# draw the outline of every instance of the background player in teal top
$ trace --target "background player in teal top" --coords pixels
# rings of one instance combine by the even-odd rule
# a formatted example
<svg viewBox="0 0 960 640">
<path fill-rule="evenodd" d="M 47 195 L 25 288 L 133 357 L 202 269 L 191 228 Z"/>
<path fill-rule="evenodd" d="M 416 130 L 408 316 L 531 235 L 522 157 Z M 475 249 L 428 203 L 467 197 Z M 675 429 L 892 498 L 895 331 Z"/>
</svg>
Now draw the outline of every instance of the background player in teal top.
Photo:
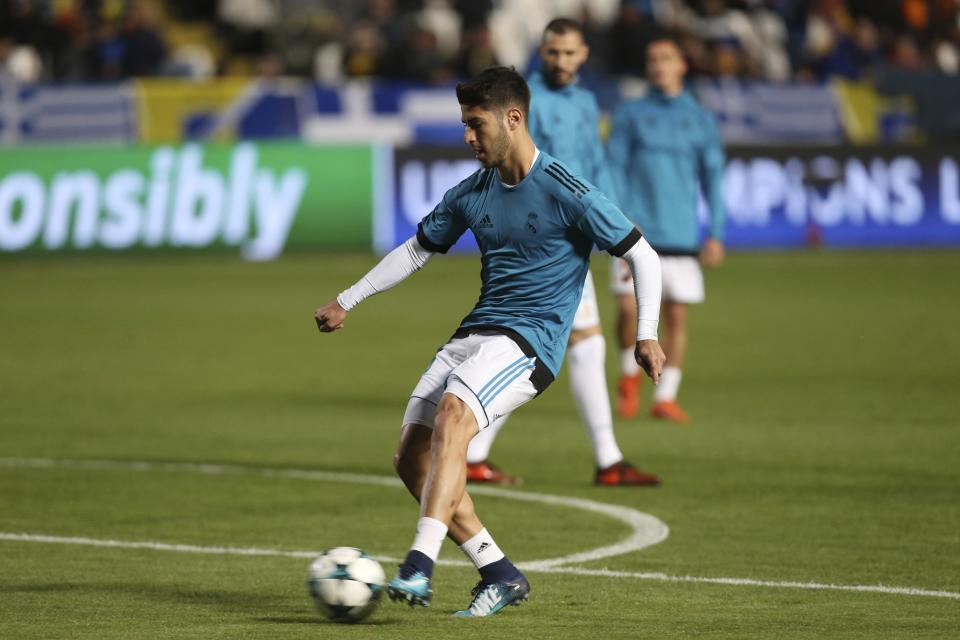
<svg viewBox="0 0 960 640">
<path fill-rule="evenodd" d="M 667 358 L 663 381 L 654 394 L 653 416 L 678 422 L 689 422 L 689 416 L 676 402 L 687 344 L 687 306 L 704 300 L 703 279 L 696 256 L 707 267 L 719 266 L 723 259 L 724 209 L 722 190 L 724 155 L 714 119 L 684 88 L 685 63 L 679 46 L 670 38 L 654 39 L 647 48 L 648 75 L 652 88 L 646 98 L 623 104 L 616 112 L 608 148 L 619 201 L 626 213 L 643 228 L 646 237 L 662 258 L 664 279 L 663 300 L 664 346 Z M 613 290 L 618 295 L 621 345 L 625 352 L 633 353 L 626 339 L 632 330 L 632 305 L 628 272 L 622 264 L 613 269 Z M 639 411 L 639 372 L 632 360 L 621 358 L 620 413 L 629 417 Z M 698 196 L 702 186 L 711 213 L 706 240 L 701 247 L 701 228 L 698 212 Z"/>
<path fill-rule="evenodd" d="M 612 195 L 614 189 L 599 131 L 599 109 L 592 93 L 578 84 L 578 72 L 590 54 L 580 24 L 570 19 L 558 18 L 546 25 L 540 48 L 542 70 L 530 77 L 531 102 L 529 122 L 530 134 L 539 149 L 563 161 L 572 173 L 586 178 L 605 194 Z M 592 275 L 588 274 L 574 320 L 567 351 L 571 389 L 593 448 L 596 468 L 594 483 L 605 486 L 655 486 L 661 483 L 657 476 L 638 470 L 625 460 L 615 438 L 605 370 L 606 346 L 602 331 Z M 513 484 L 518 480 L 489 462 L 490 448 L 508 416 L 504 416 L 479 433 L 470 443 L 467 456 L 467 481 Z"/>
<path fill-rule="evenodd" d="M 481 297 L 450 340 L 439 350 L 408 401 L 395 463 L 398 474 L 421 505 L 414 541 L 397 575 L 386 587 L 391 598 L 427 605 L 432 597 L 430 578 L 444 538 L 450 536 L 478 568 L 481 577 L 470 606 L 456 615 L 486 617 L 523 600 L 529 592 L 528 581 L 506 557 L 476 515 L 471 498 L 465 490 L 465 459 L 468 441 L 500 415 L 511 412 L 543 391 L 560 367 L 593 244 L 625 259 L 634 271 L 638 313 L 636 358 L 656 384 L 665 358 L 656 339 L 661 285 L 659 258 L 640 233 L 609 199 L 553 158 L 537 150 L 527 130 L 529 91 L 522 77 L 513 70 L 500 67 L 487 70 L 456 89 L 465 126 L 464 138 L 484 168 L 451 190 L 419 226 L 417 235 L 389 254 L 361 280 L 315 311 L 315 319 L 322 333 L 341 328 L 349 310 L 371 295 L 392 287 L 422 267 L 434 254 L 445 252 L 468 227 L 476 235 L 482 254 Z"/>
</svg>

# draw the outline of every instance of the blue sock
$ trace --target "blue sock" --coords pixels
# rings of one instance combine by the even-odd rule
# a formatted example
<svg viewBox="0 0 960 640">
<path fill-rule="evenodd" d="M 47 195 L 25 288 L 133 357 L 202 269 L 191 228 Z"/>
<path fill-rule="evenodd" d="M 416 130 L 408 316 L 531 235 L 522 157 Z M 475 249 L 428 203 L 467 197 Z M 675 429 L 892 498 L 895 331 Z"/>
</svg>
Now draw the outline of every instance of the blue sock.
<svg viewBox="0 0 960 640">
<path fill-rule="evenodd" d="M 499 560 L 480 568 L 479 569 L 482 581 L 487 584 L 506 581 L 516 576 L 521 573 L 514 564 L 505 556 Z"/>
<path fill-rule="evenodd" d="M 403 579 L 409 579 L 418 571 L 422 572 L 426 577 L 431 578 L 434 562 L 428 556 L 419 551 L 411 550 L 407 555 L 404 562 L 399 569 L 399 577 Z"/>
</svg>

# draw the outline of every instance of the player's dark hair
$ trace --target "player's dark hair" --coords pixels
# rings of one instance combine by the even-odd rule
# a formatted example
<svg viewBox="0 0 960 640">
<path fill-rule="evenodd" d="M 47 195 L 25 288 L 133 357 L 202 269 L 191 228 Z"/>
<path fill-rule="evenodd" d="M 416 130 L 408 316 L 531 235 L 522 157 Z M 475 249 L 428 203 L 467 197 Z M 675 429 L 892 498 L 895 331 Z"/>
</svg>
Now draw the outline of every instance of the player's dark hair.
<svg viewBox="0 0 960 640">
<path fill-rule="evenodd" d="M 648 48 L 655 43 L 666 42 L 673 44 L 682 57 L 685 57 L 683 46 L 678 36 L 668 31 L 657 31 L 647 40 L 646 48 Z"/>
<path fill-rule="evenodd" d="M 584 33 L 582 24 L 575 20 L 564 17 L 560 17 L 552 20 L 548 23 L 544 30 L 544 34 L 551 33 L 559 35 L 563 35 L 569 32 L 574 32 L 579 34 L 583 39 Z"/>
<path fill-rule="evenodd" d="M 487 68 L 469 81 L 457 84 L 456 89 L 457 98 L 460 104 L 469 107 L 481 107 L 485 109 L 503 112 L 510 108 L 515 106 L 521 109 L 526 119 L 529 112 L 530 98 L 530 92 L 525 80 L 514 68 L 501 66 Z"/>
</svg>

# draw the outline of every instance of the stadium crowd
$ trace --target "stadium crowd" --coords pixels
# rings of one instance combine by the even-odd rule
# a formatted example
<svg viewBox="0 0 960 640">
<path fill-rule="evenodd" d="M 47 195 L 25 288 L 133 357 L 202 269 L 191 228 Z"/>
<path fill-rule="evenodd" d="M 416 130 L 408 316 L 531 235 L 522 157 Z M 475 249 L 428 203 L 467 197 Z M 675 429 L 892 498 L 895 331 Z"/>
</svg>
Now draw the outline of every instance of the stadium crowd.
<svg viewBox="0 0 960 640">
<path fill-rule="evenodd" d="M 378 77 L 439 84 L 470 76 L 495 62 L 527 69 L 545 23 L 556 15 L 568 15 L 584 22 L 593 51 L 588 74 L 643 75 L 645 45 L 656 32 L 668 31 L 680 39 L 693 75 L 810 82 L 837 76 L 855 79 L 886 68 L 954 75 L 960 73 L 960 0 L 167 0 L 0 0 L 0 69 L 23 80 L 111 80 L 140 76 L 193 76 L 246 73 L 299 75 L 332 82 L 351 77 Z"/>
</svg>

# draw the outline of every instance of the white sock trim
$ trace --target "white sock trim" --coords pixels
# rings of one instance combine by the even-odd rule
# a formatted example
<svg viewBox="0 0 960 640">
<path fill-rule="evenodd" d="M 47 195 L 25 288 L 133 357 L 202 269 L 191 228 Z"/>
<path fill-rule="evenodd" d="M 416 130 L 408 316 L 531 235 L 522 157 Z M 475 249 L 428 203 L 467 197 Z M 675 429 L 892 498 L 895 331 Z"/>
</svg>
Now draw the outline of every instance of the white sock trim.
<svg viewBox="0 0 960 640">
<path fill-rule="evenodd" d="M 654 400 L 658 402 L 663 401 L 672 401 L 676 400 L 682 376 L 682 372 L 680 368 L 673 366 L 667 366 L 662 369 L 659 385 L 655 389 Z"/>
<path fill-rule="evenodd" d="M 503 558 L 505 555 L 500 549 L 489 533 L 485 527 L 480 532 L 459 547 L 463 552 L 471 561 L 477 569 L 486 566 Z"/>
<path fill-rule="evenodd" d="M 440 549 L 447 533 L 448 527 L 441 521 L 428 517 L 422 517 L 418 520 L 416 534 L 411 549 L 421 552 L 435 562 L 439 555 Z"/>
<path fill-rule="evenodd" d="M 631 348 L 622 349 L 620 353 L 620 371 L 622 376 L 634 376 L 640 373 L 641 369 L 635 358 L 634 351 L 635 351 L 634 347 L 629 347 Z"/>
<path fill-rule="evenodd" d="M 592 335 L 572 345 L 568 350 L 568 369 L 572 392 L 592 445 L 598 468 L 604 468 L 623 459 L 614 434 L 609 396 L 607 387 L 604 362 L 606 353 L 605 340 L 602 335 Z"/>
<path fill-rule="evenodd" d="M 486 461 L 494 441 L 510 414 L 506 414 L 496 419 L 485 428 L 481 429 L 468 445 L 467 458 L 467 463 L 477 463 Z"/>
</svg>

